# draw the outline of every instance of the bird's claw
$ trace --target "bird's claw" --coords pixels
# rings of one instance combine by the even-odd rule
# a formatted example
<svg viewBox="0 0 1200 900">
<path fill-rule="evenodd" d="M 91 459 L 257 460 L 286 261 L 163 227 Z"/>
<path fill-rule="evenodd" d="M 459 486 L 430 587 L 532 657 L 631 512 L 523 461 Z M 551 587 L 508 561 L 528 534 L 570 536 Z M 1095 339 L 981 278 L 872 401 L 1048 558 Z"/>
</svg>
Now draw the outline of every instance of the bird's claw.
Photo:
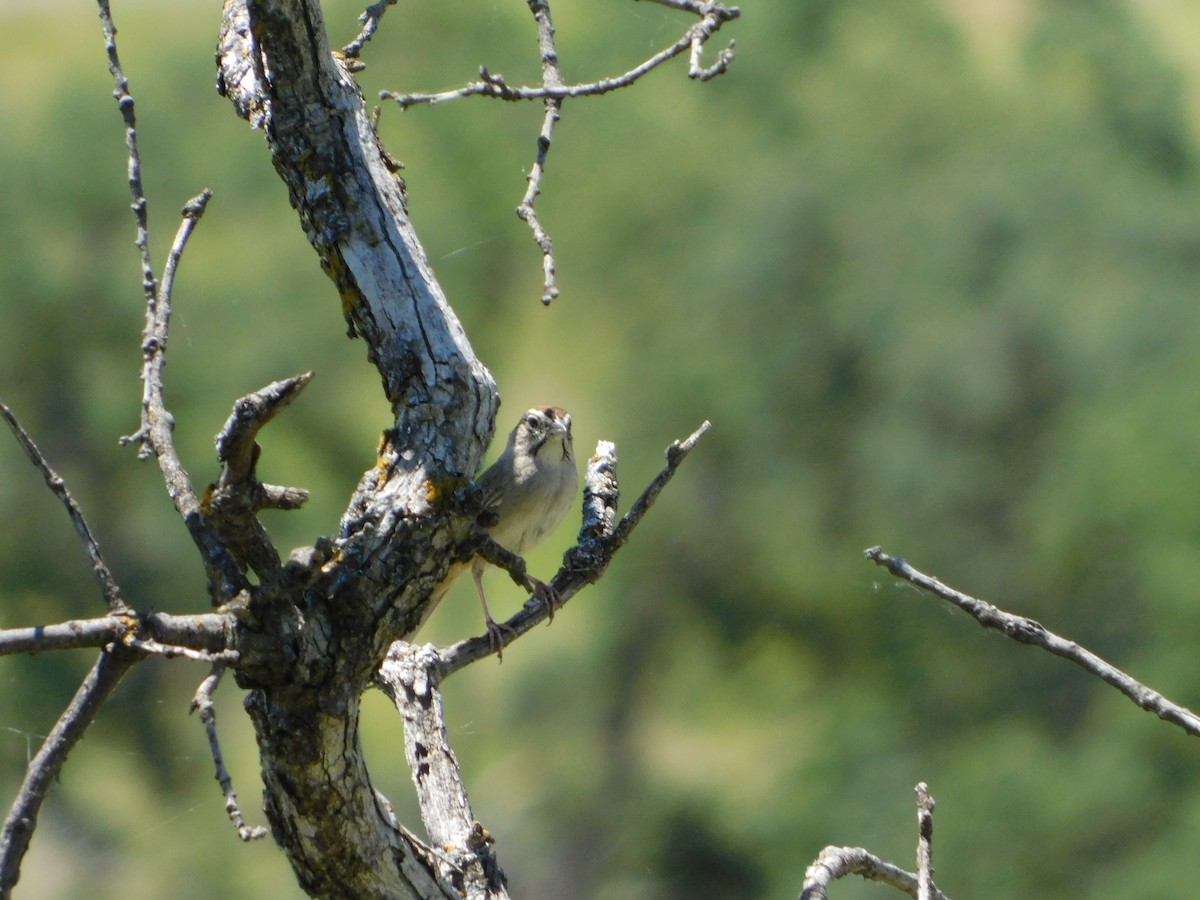
<svg viewBox="0 0 1200 900">
<path fill-rule="evenodd" d="M 504 644 L 504 633 L 506 632 L 514 639 L 517 635 L 516 631 L 509 625 L 495 622 L 490 616 L 486 616 L 486 628 L 490 645 L 494 650 L 498 658 L 498 662 L 502 662 L 502 652 Z"/>
<path fill-rule="evenodd" d="M 545 605 L 548 613 L 548 623 L 553 621 L 555 612 L 562 604 L 561 596 L 557 590 L 550 585 L 531 576 L 527 576 L 531 593 Z"/>
</svg>

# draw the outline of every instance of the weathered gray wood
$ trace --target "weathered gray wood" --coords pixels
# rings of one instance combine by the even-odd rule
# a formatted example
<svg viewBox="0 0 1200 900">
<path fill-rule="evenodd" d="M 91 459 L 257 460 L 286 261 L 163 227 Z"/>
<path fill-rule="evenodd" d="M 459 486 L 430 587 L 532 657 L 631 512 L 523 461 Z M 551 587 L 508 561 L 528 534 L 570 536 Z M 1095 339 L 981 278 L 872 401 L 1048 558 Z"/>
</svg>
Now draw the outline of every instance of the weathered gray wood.
<svg viewBox="0 0 1200 900">
<path fill-rule="evenodd" d="M 222 87 L 240 113 L 265 132 L 273 161 L 320 262 L 336 287 L 350 330 L 362 338 L 396 416 L 381 442 L 377 465 L 364 475 L 332 541 L 295 556 L 251 599 L 238 640 L 242 658 L 235 670 L 258 736 L 269 823 L 307 891 L 314 896 L 363 897 L 458 896 L 434 860 L 401 828 L 371 785 L 358 737 L 359 699 L 392 642 L 412 634 L 426 616 L 435 588 L 476 531 L 469 484 L 492 434 L 498 397 L 491 377 L 474 355 L 434 276 L 406 214 L 403 186 L 377 140 L 362 95 L 343 65 L 331 54 L 319 5 L 313 0 L 228 2 L 217 55 Z"/>
</svg>

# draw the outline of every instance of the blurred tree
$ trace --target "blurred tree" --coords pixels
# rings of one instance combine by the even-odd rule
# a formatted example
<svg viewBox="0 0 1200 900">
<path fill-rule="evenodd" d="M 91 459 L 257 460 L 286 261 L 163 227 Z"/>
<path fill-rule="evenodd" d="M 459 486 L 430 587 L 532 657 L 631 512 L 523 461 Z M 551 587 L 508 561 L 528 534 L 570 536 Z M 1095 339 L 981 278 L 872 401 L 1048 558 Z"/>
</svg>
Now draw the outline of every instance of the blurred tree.
<svg viewBox="0 0 1200 900">
<path fill-rule="evenodd" d="M 510 222 L 540 111 L 462 104 L 381 116 L 380 132 L 405 165 L 412 209 L 443 285 L 513 410 L 551 399 L 573 409 L 581 443 L 616 435 L 628 484 L 653 471 L 663 441 L 710 417 L 716 425 L 679 489 L 590 598 L 498 670 L 469 669 L 446 686 L 457 751 L 517 891 L 533 896 L 690 897 L 696 879 L 664 862 L 723 848 L 713 868 L 740 896 L 788 896 L 824 843 L 863 843 L 898 859 L 911 853 L 909 787 L 925 778 L 939 798 L 939 883 L 952 895 L 1170 897 L 1199 877 L 1200 795 L 1192 745 L 1055 662 L 995 641 L 864 566 L 860 549 L 879 542 L 959 585 L 1070 633 L 1183 703 L 1198 701 L 1196 513 L 1198 220 L 1195 3 L 800 0 L 749 6 L 738 28 L 737 74 L 698 92 L 672 79 L 564 122 L 541 204 L 557 240 L 564 299 L 546 316 L 527 234 Z M 77 491 L 129 591 L 178 612 L 204 587 L 156 484 L 113 441 L 133 429 L 139 285 L 128 252 L 121 153 L 94 34 L 61 16 L 53 65 L 46 65 L 41 14 L 5 9 L 0 267 L 5 283 L 0 389 Z M 229 397 L 311 364 L 319 378 L 264 438 L 264 478 L 309 486 L 309 507 L 267 523 L 282 546 L 308 544 L 338 516 L 388 416 L 373 375 L 346 341 L 280 188 L 264 175 L 262 154 L 211 92 L 211 23 L 188 4 L 123 22 L 122 43 L 138 96 L 150 196 L 182 200 L 207 183 L 217 195 L 182 270 L 168 385 L 184 460 L 203 473 Z M 179 665 L 141 666 L 76 754 L 50 802 L 21 886 L 35 896 L 260 896 L 289 878 L 275 851 L 230 847 L 198 732 L 178 702 L 197 678 Z M 483 62 L 517 82 L 538 77 L 520 54 L 526 8 L 493 3 L 468 24 L 447 4 L 415 3 L 376 39 L 363 85 L 426 91 L 457 84 Z M 12 446 L 0 446 L 0 558 L 5 626 L 77 616 L 91 605 L 86 562 L 60 552 L 72 534 Z M 80 661 L 57 654 L 0 661 L 3 783 L 11 785 L 82 671 Z M 668 20 L 650 5 L 609 3 L 555 10 L 579 69 L 610 68 L 612 46 L 661 46 Z M 369 694 L 364 743 L 382 789 L 401 804 L 408 785 L 393 717 Z M 223 725 L 234 774 L 251 797 L 255 751 L 231 693 Z M 434 615 L 426 634 L 442 644 L 478 626 L 469 591 Z M 348 41 L 356 8 L 331 2 L 328 18 Z M 255 265 L 226 264 L 253 233 Z M 879 889 L 844 884 L 840 897 L 879 896 Z M 113 812 L 99 776 L 126 802 Z M 532 560 L 536 572 L 552 565 L 552 547 Z M 278 340 L 251 340 L 268 320 Z"/>
</svg>

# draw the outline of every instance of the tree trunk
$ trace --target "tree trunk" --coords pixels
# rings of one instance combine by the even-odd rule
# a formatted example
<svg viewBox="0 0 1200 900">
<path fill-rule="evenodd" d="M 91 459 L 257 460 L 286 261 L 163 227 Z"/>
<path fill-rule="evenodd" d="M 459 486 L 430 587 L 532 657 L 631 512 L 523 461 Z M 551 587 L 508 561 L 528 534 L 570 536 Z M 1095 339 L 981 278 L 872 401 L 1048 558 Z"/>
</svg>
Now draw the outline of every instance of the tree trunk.
<svg viewBox="0 0 1200 900">
<path fill-rule="evenodd" d="M 440 875 L 436 860 L 405 833 L 370 783 L 357 733 L 360 699 L 392 643 L 413 633 L 426 616 L 451 563 L 468 557 L 477 528 L 470 483 L 492 435 L 498 400 L 494 382 L 472 352 L 461 327 L 445 300 L 406 215 L 404 189 L 379 144 L 357 85 L 328 47 L 322 15 L 316 0 L 227 2 L 218 55 L 221 88 L 248 121 L 265 131 L 272 158 L 322 266 L 338 289 L 350 330 L 365 341 L 395 415 L 395 425 L 383 434 L 377 464 L 363 476 L 335 538 L 297 554 L 255 591 L 240 619 L 238 681 L 249 693 L 246 705 L 258 735 L 269 822 L 308 893 L 328 897 L 459 897 L 464 887 Z M 448 841 L 460 848 L 471 846 L 473 827 L 468 808 Z M 467 888 L 475 896 L 503 892 L 499 884 Z"/>
</svg>

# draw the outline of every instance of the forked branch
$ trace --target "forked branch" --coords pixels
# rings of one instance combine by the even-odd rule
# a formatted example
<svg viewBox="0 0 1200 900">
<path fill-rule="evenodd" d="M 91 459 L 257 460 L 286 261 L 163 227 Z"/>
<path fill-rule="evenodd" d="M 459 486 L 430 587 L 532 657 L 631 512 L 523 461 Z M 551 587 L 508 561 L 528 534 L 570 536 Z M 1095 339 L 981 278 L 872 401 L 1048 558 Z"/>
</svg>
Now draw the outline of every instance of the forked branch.
<svg viewBox="0 0 1200 900">
<path fill-rule="evenodd" d="M 516 86 L 508 84 L 503 76 L 481 67 L 480 78 L 461 87 L 432 93 L 400 93 L 392 91 L 381 91 L 380 98 L 395 101 L 403 110 L 418 105 L 434 105 L 474 96 L 488 97 L 512 102 L 596 96 L 630 86 L 660 66 L 697 46 L 702 48 L 709 38 L 727 22 L 740 17 L 740 9 L 715 3 L 678 3 L 654 0 L 664 5 L 701 15 L 701 22 L 691 27 L 677 40 L 623 73 L 587 82 Z M 732 43 L 714 66 L 689 68 L 689 76 L 698 80 L 707 80 L 725 71 L 734 59 Z M 530 0 L 530 7 L 547 5 Z"/>
<path fill-rule="evenodd" d="M 163 373 L 168 336 L 174 278 L 187 241 L 212 195 L 207 189 L 184 205 L 183 218 L 170 251 L 161 285 L 156 279 L 149 245 L 147 200 L 143 188 L 134 101 L 116 49 L 116 29 L 107 0 L 97 0 L 110 71 L 115 83 L 114 96 L 124 119 L 128 160 L 128 180 L 136 226 L 136 244 L 140 252 L 143 291 L 146 298 L 146 322 L 143 334 L 143 394 L 141 424 L 137 432 L 122 439 L 123 444 L 138 444 L 140 458 L 157 457 L 170 496 L 203 556 L 217 603 L 230 601 L 245 585 L 240 572 L 200 513 L 200 506 L 188 475 L 173 445 L 173 419 L 163 400 Z"/>
<path fill-rule="evenodd" d="M 584 83 L 568 84 L 563 81 L 549 0 L 526 0 L 536 22 L 542 76 L 539 86 L 511 86 L 501 75 L 481 66 L 479 79 L 459 88 L 432 93 L 413 93 L 381 92 L 380 99 L 393 100 L 404 110 L 416 105 L 442 103 L 473 96 L 483 96 L 512 102 L 542 100 L 545 105 L 545 113 L 538 136 L 536 157 L 527 177 L 527 188 L 516 210 L 519 217 L 526 222 L 542 254 L 544 276 L 542 302 L 548 306 L 559 294 L 552 240 L 540 222 L 536 208 L 555 127 L 561 117 L 563 101 L 569 98 L 595 96 L 630 86 L 658 67 L 684 53 L 689 52 L 689 79 L 707 81 L 725 72 L 734 59 L 734 42 L 719 52 L 716 61 L 707 66 L 703 64 L 703 50 L 708 41 L 722 26 L 740 15 L 739 8 L 726 6 L 714 0 L 653 0 L 661 5 L 697 16 L 699 20 L 676 41 L 622 74 Z M 373 33 L 371 7 L 364 15 L 364 36 Z M 356 53 L 362 46 L 351 44 Z"/>
<path fill-rule="evenodd" d="M 867 880 L 892 886 L 914 898 L 919 898 L 919 883 L 917 875 L 884 860 L 861 847 L 829 847 L 824 848 L 806 872 L 805 884 L 799 896 L 799 900 L 827 900 L 829 884 L 838 879 L 850 875 L 857 875 Z M 931 896 L 937 900 L 948 900 L 945 894 L 935 888 Z"/>
<path fill-rule="evenodd" d="M 140 458 L 152 456 L 157 459 L 169 494 L 204 560 L 215 605 L 231 601 L 247 585 L 238 566 L 202 512 L 200 500 L 176 450 L 174 442 L 174 418 L 165 405 L 163 373 L 166 361 L 174 277 L 187 242 L 212 195 L 206 190 L 186 204 L 182 212 L 182 220 L 171 248 L 162 282 L 147 299 L 146 322 L 143 334 L 142 402 L 141 425 L 138 431 L 122 440 L 123 444 L 140 444 Z M 146 207 L 139 183 L 135 197 L 134 209 Z M 128 98 L 126 119 L 132 120 L 132 98 Z"/>
<path fill-rule="evenodd" d="M 835 880 L 850 875 L 857 875 L 865 879 L 894 887 L 917 900 L 949 900 L 932 881 L 932 817 L 934 802 L 925 783 L 916 785 L 918 813 L 918 872 L 914 874 L 884 860 L 862 848 L 828 846 L 822 850 L 815 861 L 808 867 L 799 900 L 827 900 L 829 885 Z"/>
<path fill-rule="evenodd" d="M 105 647 L 93 668 L 81 684 L 74 698 L 29 764 L 19 792 L 0 831 L 0 897 L 8 897 L 20 874 L 20 865 L 35 829 L 39 812 L 49 787 L 57 777 L 70 751 L 82 737 L 100 707 L 138 657 L 123 647 L 109 645 L 109 635 L 102 635 L 98 645 Z M 116 581 L 82 512 L 63 481 L 49 465 L 44 456 L 7 406 L 0 403 L 0 411 L 33 463 L 40 471 L 47 485 L 63 504 L 91 559 L 109 610 L 108 622 L 120 622 L 130 618 Z M 0 632 L 0 653 L 26 649 L 44 638 L 45 628 L 19 629 L 19 634 Z M 62 638 L 72 638 L 72 629 L 61 627 Z"/>
</svg>

